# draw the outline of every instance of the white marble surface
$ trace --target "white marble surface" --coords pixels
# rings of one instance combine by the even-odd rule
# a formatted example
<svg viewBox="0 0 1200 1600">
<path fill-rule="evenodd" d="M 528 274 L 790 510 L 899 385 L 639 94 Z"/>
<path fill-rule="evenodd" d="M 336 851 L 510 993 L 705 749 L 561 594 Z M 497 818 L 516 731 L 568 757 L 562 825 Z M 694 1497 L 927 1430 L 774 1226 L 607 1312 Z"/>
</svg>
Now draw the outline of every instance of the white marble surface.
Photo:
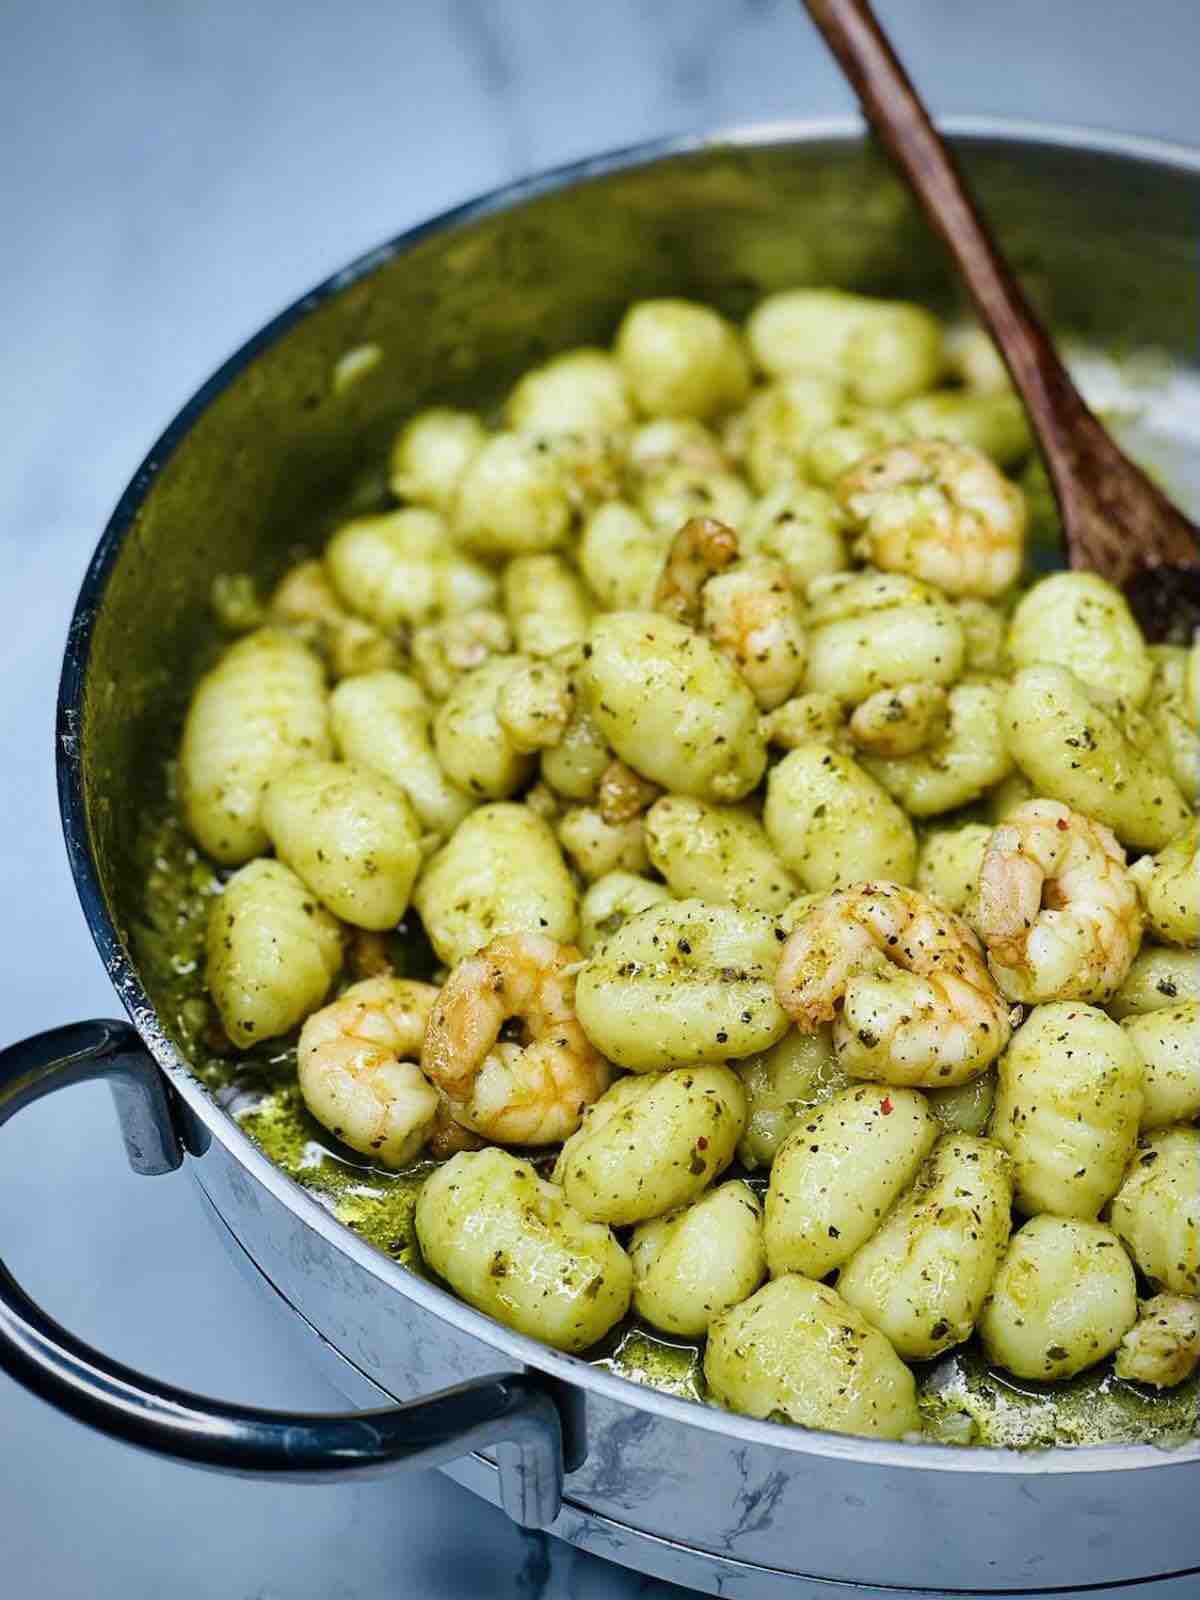
<svg viewBox="0 0 1200 1600">
<path fill-rule="evenodd" d="M 5 622 L 0 637 L 0 906 L 0 1036 L 6 1040 L 115 1007 L 76 906 L 60 845 L 51 762 L 52 709 L 60 648 L 78 578 L 112 504 L 153 437 L 215 364 L 280 306 L 362 249 L 470 193 L 539 166 L 683 127 L 845 111 L 850 100 L 791 0 L 424 0 L 261 1 L 195 0 L 0 0 L 0 353 L 0 565 Z M 100 1596 L 297 1600 L 489 1596 L 589 1600 L 669 1591 L 530 1537 L 437 1476 L 349 1488 L 293 1489 L 222 1480 L 139 1456 L 82 1431 L 0 1379 L 0 1590 L 47 1600 Z M 0 1238 L 15 1269 L 71 1327 L 130 1361 L 179 1382 L 240 1399 L 318 1408 L 333 1396 L 288 1350 L 280 1315 L 233 1272 L 186 1179 L 136 1180 L 125 1169 L 103 1090 L 91 1087 L 29 1111 L 1 1137 Z M 936 109 L 1091 123 L 1200 142 L 1195 76 L 1200 20 L 1194 0 L 1147 0 L 1137 7 L 1084 0 L 1010 0 L 1000 9 L 968 0 L 894 0 L 881 6 Z"/>
</svg>

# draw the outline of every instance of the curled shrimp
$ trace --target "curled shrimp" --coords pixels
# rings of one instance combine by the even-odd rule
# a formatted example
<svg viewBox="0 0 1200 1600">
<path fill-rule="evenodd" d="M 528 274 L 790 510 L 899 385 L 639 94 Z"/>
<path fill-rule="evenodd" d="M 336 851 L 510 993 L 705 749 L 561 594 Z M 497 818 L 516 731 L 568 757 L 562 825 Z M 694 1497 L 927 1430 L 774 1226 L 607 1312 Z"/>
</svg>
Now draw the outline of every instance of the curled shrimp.
<svg viewBox="0 0 1200 1600">
<path fill-rule="evenodd" d="M 803 674 L 806 656 L 805 640 L 787 570 L 781 563 L 765 557 L 750 557 L 704 583 L 702 594 L 702 627 L 716 646 L 732 659 L 763 709 L 770 710 L 784 702 L 796 689 Z"/>
<path fill-rule="evenodd" d="M 910 888 L 879 880 L 830 893 L 809 909 L 784 944 L 776 981 L 776 996 L 803 1033 L 813 1033 L 832 1020 L 836 1060 L 850 1076 L 904 1086 L 950 1087 L 976 1078 L 1004 1050 L 1013 1029 L 1011 1010 L 991 976 L 978 940 L 963 920 Z"/>
<path fill-rule="evenodd" d="M 439 1098 L 417 1064 L 427 1023 L 438 994 L 436 986 L 390 976 L 375 976 L 350 986 L 341 997 L 309 1016 L 301 1031 L 298 1050 L 298 1071 L 301 1094 L 312 1115 L 347 1145 L 391 1168 L 402 1167 L 417 1155 L 434 1125 Z"/>
<path fill-rule="evenodd" d="M 685 623 L 694 623 L 699 619 L 701 608 L 701 591 L 709 578 L 728 567 L 739 555 L 738 537 L 732 528 L 714 518 L 699 516 L 689 518 L 674 536 L 654 595 L 654 609 Z"/>
<path fill-rule="evenodd" d="M 575 967 L 583 958 L 577 949 L 540 935 L 517 933 L 499 936 L 477 954 L 458 963 L 441 991 L 429 1021 L 421 1059 L 423 1071 L 446 1098 L 453 1119 L 496 1143 L 539 1145 L 560 1142 L 576 1130 L 584 1109 L 608 1088 L 610 1068 L 588 1040 L 575 1016 Z M 523 1042 L 500 1040 L 501 1029 L 512 1019 L 522 1023 Z"/>
<path fill-rule="evenodd" d="M 1023 495 L 983 453 L 970 448 L 931 439 L 894 445 L 859 462 L 837 482 L 837 499 L 862 534 L 856 553 L 880 568 L 920 578 L 955 596 L 989 599 L 1011 587 L 1022 566 L 1027 517 Z"/>
<path fill-rule="evenodd" d="M 1032 1004 L 1059 1000 L 1106 1001 L 1120 987 L 1139 949 L 1143 925 L 1136 885 L 1125 863 L 1125 853 L 1110 829 L 1054 800 L 1034 799 L 1017 808 L 991 835 L 981 867 L 976 925 L 988 951 L 989 964 L 999 986 L 1009 998 Z"/>
</svg>

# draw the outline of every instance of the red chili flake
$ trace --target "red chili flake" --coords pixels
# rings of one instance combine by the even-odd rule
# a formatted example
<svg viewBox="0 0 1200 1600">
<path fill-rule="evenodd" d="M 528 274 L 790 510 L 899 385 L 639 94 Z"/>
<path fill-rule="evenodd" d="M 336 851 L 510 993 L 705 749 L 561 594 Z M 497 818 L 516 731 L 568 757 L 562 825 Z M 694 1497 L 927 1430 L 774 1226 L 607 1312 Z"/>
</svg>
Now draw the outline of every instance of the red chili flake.
<svg viewBox="0 0 1200 1600">
<path fill-rule="evenodd" d="M 891 1115 L 894 1109 L 894 1105 L 889 1096 L 884 1098 L 881 1104 L 881 1111 L 883 1115 Z"/>
<path fill-rule="evenodd" d="M 1069 825 L 1068 820 L 1060 818 L 1056 822 L 1056 828 L 1060 831 L 1066 831 Z"/>
<path fill-rule="evenodd" d="M 704 1136 L 698 1136 L 696 1143 L 698 1148 L 704 1150 L 708 1148 L 708 1139 Z"/>
</svg>

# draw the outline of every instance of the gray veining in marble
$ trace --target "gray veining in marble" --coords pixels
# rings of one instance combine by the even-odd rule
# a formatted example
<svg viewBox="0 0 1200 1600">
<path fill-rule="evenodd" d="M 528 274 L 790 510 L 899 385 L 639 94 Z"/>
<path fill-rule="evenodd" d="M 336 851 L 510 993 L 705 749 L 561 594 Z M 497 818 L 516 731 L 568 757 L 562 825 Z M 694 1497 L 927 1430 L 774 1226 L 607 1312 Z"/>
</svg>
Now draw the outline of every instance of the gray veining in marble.
<svg viewBox="0 0 1200 1600">
<path fill-rule="evenodd" d="M 0 568 L 5 620 L 0 639 L 0 906 L 0 1037 L 7 1039 L 115 1006 L 77 910 L 58 839 L 49 740 L 58 655 L 77 581 L 105 516 L 154 435 L 219 360 L 277 309 L 349 257 L 425 215 L 525 170 L 682 127 L 844 111 L 850 101 L 791 0 L 391 0 L 259 0 L 254 6 L 225 0 L 0 0 L 0 356 Z M 0 1380 L 0 1531 L 6 1588 L 44 1600 L 172 1594 L 179 1600 L 370 1600 L 384 1596 L 605 1600 L 673 1591 L 516 1528 L 440 1476 L 316 1490 L 229 1482 L 137 1456 L 83 1432 Z M 25 1113 L 0 1155 L 0 1237 L 15 1268 L 56 1313 L 87 1337 L 173 1380 L 250 1400 L 315 1408 L 336 1403 L 332 1390 L 289 1346 L 283 1313 L 233 1270 L 185 1178 L 135 1179 L 126 1171 L 104 1090 L 91 1086 Z M 1013 0 L 999 8 L 963 0 L 893 0 L 881 6 L 937 109 L 1091 123 L 1200 142 L 1194 68 L 1200 35 L 1195 0 L 1150 0 L 1138 7 L 1083 0 Z M 756 1488 L 738 1513 L 750 1521 L 770 1511 Z"/>
</svg>

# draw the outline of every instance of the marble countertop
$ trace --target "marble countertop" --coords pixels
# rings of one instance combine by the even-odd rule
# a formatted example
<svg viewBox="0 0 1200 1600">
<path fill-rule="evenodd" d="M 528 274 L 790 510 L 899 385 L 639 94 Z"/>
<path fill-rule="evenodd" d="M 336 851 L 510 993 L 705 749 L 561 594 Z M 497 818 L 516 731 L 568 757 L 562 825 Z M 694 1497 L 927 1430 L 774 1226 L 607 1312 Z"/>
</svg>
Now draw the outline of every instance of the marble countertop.
<svg viewBox="0 0 1200 1600">
<path fill-rule="evenodd" d="M 526 170 L 687 127 L 844 112 L 851 102 L 793 0 L 433 0 L 429 3 L 189 0 L 0 0 L 0 193 L 4 194 L 0 518 L 5 623 L 0 639 L 0 906 L 0 1039 L 115 1009 L 76 903 L 59 840 L 50 734 L 59 655 L 78 580 L 112 503 L 162 425 L 223 357 L 275 311 L 348 258 L 426 215 Z M 370 1600 L 377 1596 L 599 1600 L 680 1594 L 511 1527 L 502 1516 L 436 1474 L 319 1490 L 230 1481 L 144 1457 L 83 1431 L 0 1378 L 0 1549 L 12 1592 L 45 1600 L 171 1594 L 175 1600 Z M 323 1379 L 290 1354 L 281 1312 L 234 1272 L 187 1179 L 137 1180 L 126 1171 L 104 1090 L 90 1086 L 27 1111 L 0 1156 L 0 1237 L 15 1271 L 72 1329 L 137 1366 L 227 1398 L 316 1409 L 337 1403 Z M 936 110 L 1094 124 L 1200 142 L 1195 76 L 1200 17 L 1193 0 L 1151 0 L 1137 8 L 1075 0 L 1009 0 L 1001 9 L 963 0 L 893 0 L 880 6 Z"/>
</svg>

